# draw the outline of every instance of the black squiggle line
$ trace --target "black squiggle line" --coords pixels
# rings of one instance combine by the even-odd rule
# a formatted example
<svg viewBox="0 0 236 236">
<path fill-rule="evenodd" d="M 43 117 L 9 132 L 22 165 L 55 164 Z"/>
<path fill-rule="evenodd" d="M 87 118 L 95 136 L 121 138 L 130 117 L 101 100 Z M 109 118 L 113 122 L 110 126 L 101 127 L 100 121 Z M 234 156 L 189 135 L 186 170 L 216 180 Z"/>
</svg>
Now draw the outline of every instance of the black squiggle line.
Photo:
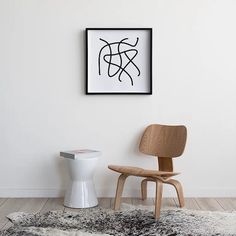
<svg viewBox="0 0 236 236">
<path fill-rule="evenodd" d="M 138 76 L 140 76 L 141 73 L 139 69 L 135 63 L 134 63 L 132 59 L 130 59 L 128 55 L 127 56 L 126 51 L 125 53 L 126 57 L 130 60 L 132 60 L 130 62 L 135 66 L 138 72 Z M 136 55 L 137 55 L 137 54 L 136 53 Z"/>
<path fill-rule="evenodd" d="M 100 49 L 98 57 L 98 71 L 100 76 L 101 74 L 101 55 L 103 50 L 107 47 L 109 48 L 109 54 L 105 54 L 102 59 L 108 64 L 107 73 L 109 77 L 113 77 L 119 73 L 118 78 L 119 81 L 122 82 L 121 77 L 124 72 L 130 79 L 132 87 L 133 85 L 133 79 L 126 69 L 127 68 L 129 64 L 131 64 L 136 68 L 138 72 L 138 76 L 140 76 L 140 71 L 136 64 L 132 60 L 137 56 L 138 52 L 138 50 L 134 49 L 130 49 L 121 51 L 120 49 L 121 45 L 126 45 L 131 47 L 135 47 L 138 43 L 139 39 L 137 36 L 136 42 L 133 44 L 131 44 L 123 41 L 128 40 L 128 38 L 123 39 L 118 42 L 109 43 L 105 40 L 101 38 L 99 39 L 102 41 L 106 43 L 106 45 L 105 45 Z M 112 62 L 112 57 L 119 55 L 120 60 L 119 64 L 116 64 Z M 123 67 L 123 62 L 122 55 L 124 54 L 128 60 L 128 62 Z M 111 45 L 117 45 L 117 53 L 112 53 L 112 49 Z M 117 71 L 112 74 L 111 73 L 111 66 L 118 67 Z M 135 52 L 135 53 L 133 57 L 129 57 L 128 52 Z"/>
<path fill-rule="evenodd" d="M 121 73 L 119 75 L 120 78 L 123 72 L 124 70 L 125 72 L 125 69 L 132 61 L 136 56 L 138 54 L 137 50 L 128 50 L 130 51 L 134 51 L 135 53 L 135 55 L 128 61 L 129 62 L 125 65 L 126 66 L 121 69 Z M 131 82 L 132 87 L 133 85 L 133 80 L 131 76 L 129 75 Z M 128 51 L 126 51 L 124 52 L 127 57 L 126 52 Z M 129 60 L 129 57 L 128 58 Z"/>
<path fill-rule="evenodd" d="M 117 47 L 117 49 L 120 59 L 120 66 L 119 71 L 122 66 L 122 61 L 123 63 L 122 58 L 120 51 L 120 49 L 121 43 L 122 43 L 126 40 L 128 40 L 128 38 L 124 38 L 124 39 L 120 41 Z M 118 79 L 121 83 L 122 81 L 122 79 L 121 81 L 120 76 L 118 76 Z M 130 75 L 126 72 L 128 75 L 128 76 Z"/>
<path fill-rule="evenodd" d="M 120 69 L 121 71 L 119 75 L 118 74 L 118 79 L 121 83 L 122 81 L 120 78 L 122 73 L 125 72 L 130 79 L 131 81 L 132 86 L 133 84 L 133 80 L 131 76 L 125 69 L 129 63 L 128 62 L 124 68 L 120 67 L 119 66 L 119 65 L 112 63 L 110 64 L 119 68 L 118 72 Z M 117 53 L 115 54 L 110 54 L 112 55 L 108 54 L 104 55 L 103 58 L 106 63 L 110 63 L 109 62 L 106 58 L 106 57 L 110 57 L 111 55 L 114 56 L 119 54 Z M 126 52 L 122 52 L 121 54 L 125 53 Z M 108 74 L 109 77 L 113 77 L 111 76 Z M 129 50 L 127 51 L 131 51 L 133 50 Z"/>
<path fill-rule="evenodd" d="M 104 48 L 108 46 L 110 51 L 110 55 L 112 53 L 111 48 L 111 44 L 110 44 L 105 40 L 100 38 L 100 40 L 106 43 L 106 44 L 108 44 L 101 48 L 101 49 L 99 53 L 98 61 L 99 69 L 99 75 L 101 75 L 101 71 L 100 64 L 101 62 L 100 61 L 101 53 Z"/>
<path fill-rule="evenodd" d="M 129 50 L 124 51 L 121 53 L 119 54 L 124 54 L 128 57 L 129 61 L 128 62 L 123 68 L 118 66 L 117 64 L 111 63 L 111 65 L 118 67 L 120 68 L 118 69 L 122 71 L 120 73 L 118 77 L 118 78 L 121 83 L 122 80 L 120 78 L 123 72 L 125 72 L 129 77 L 131 81 L 132 86 L 133 84 L 133 80 L 131 76 L 125 69 L 129 64 L 130 63 L 132 63 L 133 57 L 134 59 L 138 52 L 136 51 L 138 50 L 133 49 L 129 49 Z M 105 58 L 108 57 L 117 55 L 120 53 L 116 53 L 114 54 L 105 54 L 103 57 L 104 61 L 108 63 L 110 62 Z M 133 51 L 135 52 L 135 55 L 130 59 L 127 55 L 127 54 L 125 53 L 130 52 Z M 111 77 L 110 75 L 109 77 Z M 139 73 L 139 70 L 138 71 Z"/>
<path fill-rule="evenodd" d="M 99 39 L 107 44 L 107 45 L 104 46 L 100 49 L 98 58 L 99 70 L 100 68 L 100 59 L 102 50 L 108 46 L 109 46 L 109 49 L 111 49 L 110 45 L 111 46 L 112 45 L 119 44 L 120 42 L 109 43 L 105 40 L 101 38 L 99 38 Z M 124 42 L 121 43 L 127 45 L 129 46 L 134 47 L 137 45 L 137 44 L 139 40 L 139 38 L 137 38 L 135 44 L 132 44 L 134 45 Z M 124 38 L 126 39 L 120 40 L 122 41 L 127 39 L 129 38 Z M 100 76 L 100 71 L 99 74 Z"/>
</svg>

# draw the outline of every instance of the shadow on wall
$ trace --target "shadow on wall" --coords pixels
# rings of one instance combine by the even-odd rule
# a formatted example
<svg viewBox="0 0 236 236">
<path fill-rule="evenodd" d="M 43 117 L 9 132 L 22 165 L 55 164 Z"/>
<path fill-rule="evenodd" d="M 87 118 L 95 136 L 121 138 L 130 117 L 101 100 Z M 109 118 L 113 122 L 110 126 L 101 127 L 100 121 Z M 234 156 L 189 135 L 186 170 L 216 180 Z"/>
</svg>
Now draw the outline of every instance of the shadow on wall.
<svg viewBox="0 0 236 236">
<path fill-rule="evenodd" d="M 65 190 L 66 186 L 68 185 L 69 179 L 69 175 L 67 170 L 67 166 L 65 161 L 64 158 L 57 155 L 54 156 L 55 159 L 56 167 L 58 175 L 57 174 L 58 180 L 58 181 L 60 184 L 59 189 Z"/>
<path fill-rule="evenodd" d="M 86 31 L 82 30 L 78 33 L 78 55 L 77 53 L 78 59 L 78 64 L 77 68 L 79 69 L 80 68 L 78 71 L 79 78 L 78 79 L 79 83 L 80 83 L 78 87 L 79 93 L 85 95 L 85 83 L 86 79 L 85 68 L 86 59 L 85 61 L 86 49 L 86 41 L 85 32 Z M 82 71 L 81 69 L 82 67 Z"/>
</svg>

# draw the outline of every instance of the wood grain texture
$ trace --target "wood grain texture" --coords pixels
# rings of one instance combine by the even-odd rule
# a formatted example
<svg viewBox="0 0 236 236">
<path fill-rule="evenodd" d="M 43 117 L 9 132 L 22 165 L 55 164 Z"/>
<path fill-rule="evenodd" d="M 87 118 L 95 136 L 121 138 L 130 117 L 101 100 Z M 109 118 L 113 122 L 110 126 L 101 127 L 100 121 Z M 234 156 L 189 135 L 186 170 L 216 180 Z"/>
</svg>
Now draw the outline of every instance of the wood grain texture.
<svg viewBox="0 0 236 236">
<path fill-rule="evenodd" d="M 31 213 L 35 213 L 40 212 L 46 203 L 48 199 L 46 198 L 25 198 L 25 204 L 20 207 L 19 211 Z"/>
<path fill-rule="evenodd" d="M 121 197 L 120 203 L 124 203 L 132 205 L 132 198 L 128 197 L 123 197 L 122 199 Z M 114 209 L 115 203 L 115 198 L 112 198 L 111 201 L 111 208 Z"/>
<path fill-rule="evenodd" d="M 103 208 L 110 209 L 111 207 L 111 198 L 98 198 L 98 206 Z"/>
<path fill-rule="evenodd" d="M 14 212 L 18 211 L 22 212 L 35 213 L 40 212 L 40 211 L 43 207 L 47 201 L 47 198 L 26 198 L 23 200 L 25 200 L 24 204 L 22 204 L 18 210 L 14 210 Z M 9 220 L 4 226 L 2 229 L 6 229 L 10 227 L 12 224 Z"/>
<path fill-rule="evenodd" d="M 155 219 L 159 219 L 160 215 L 161 204 L 162 198 L 163 189 L 163 185 L 162 181 L 156 180 L 156 189 L 155 204 L 155 208 L 154 215 Z"/>
<path fill-rule="evenodd" d="M 7 218 L 5 217 L 9 214 L 13 212 L 19 211 L 20 207 L 21 208 L 25 203 L 26 205 L 27 199 L 19 198 L 9 198 L 1 205 L 0 210 L 0 229 L 1 229 L 9 222 Z"/>
<path fill-rule="evenodd" d="M 161 209 L 164 208 L 176 208 L 177 206 L 176 202 L 175 202 L 174 198 L 163 198 L 162 200 Z"/>
<path fill-rule="evenodd" d="M 121 173 L 134 176 L 143 177 L 153 177 L 153 178 L 161 176 L 159 177 L 163 177 L 166 178 L 171 177 L 179 174 L 181 173 L 173 172 L 162 171 L 154 170 L 147 170 L 142 168 L 129 166 L 110 165 L 109 165 L 108 168 L 119 173 Z"/>
<path fill-rule="evenodd" d="M 197 198 L 196 201 L 201 210 L 219 211 L 224 211 L 224 210 L 220 204 L 215 200 L 217 199 L 212 198 L 208 199 L 210 198 Z"/>
<path fill-rule="evenodd" d="M 141 196 L 142 200 L 146 200 L 147 198 L 147 186 L 148 180 L 147 179 L 143 179 L 141 183 Z"/>
<path fill-rule="evenodd" d="M 132 204 L 136 206 L 138 205 L 149 206 L 154 206 L 154 199 L 152 198 L 148 198 L 144 200 L 143 200 L 140 198 L 132 198 Z"/>
<path fill-rule="evenodd" d="M 172 158 L 180 156 L 183 152 L 185 147 L 187 136 L 187 130 L 185 126 L 170 126 L 164 125 L 154 124 L 148 126 L 145 130 L 141 139 L 139 147 L 140 152 L 158 157 L 158 166 L 159 170 L 149 170 L 138 167 L 126 166 L 109 165 L 108 168 L 121 174 L 118 180 L 115 201 L 114 208 L 115 210 L 119 209 L 120 205 L 121 198 L 125 180 L 129 175 L 141 177 L 146 177 L 141 183 L 141 195 L 143 200 L 147 200 L 147 185 L 148 181 L 156 182 L 155 210 L 154 213 L 155 218 L 159 218 L 160 214 L 161 201 L 160 197 L 162 196 L 163 183 L 172 184 L 175 188 L 178 196 L 180 207 L 184 207 L 184 201 L 183 190 L 181 184 L 176 180 L 169 178 L 178 174 L 177 172 L 173 172 L 173 165 Z"/>
<path fill-rule="evenodd" d="M 162 157 L 158 157 L 158 163 L 159 171 L 162 171 L 173 172 L 173 163 L 172 158 Z"/>
<path fill-rule="evenodd" d="M 187 130 L 185 126 L 170 126 L 166 125 L 152 124 L 147 127 L 141 139 L 141 141 L 139 147 L 140 152 L 150 155 L 161 157 L 167 157 L 169 158 L 181 156 L 183 152 L 185 147 L 187 135 Z"/>
<path fill-rule="evenodd" d="M 62 198 L 49 198 L 43 207 L 40 211 L 42 213 L 44 213 L 48 211 L 56 210 L 60 210 L 64 211 L 64 204 L 63 206 L 64 199 Z"/>
<path fill-rule="evenodd" d="M 236 210 L 236 198 L 230 198 L 230 201 L 234 209 Z"/>
<path fill-rule="evenodd" d="M 0 198 L 0 208 L 2 204 L 3 206 L 4 203 L 7 199 L 8 198 Z"/>
<path fill-rule="evenodd" d="M 120 206 L 122 193 L 123 192 L 124 184 L 128 175 L 122 174 L 121 174 L 118 179 L 116 193 L 114 205 L 114 210 L 118 210 Z"/>
<path fill-rule="evenodd" d="M 196 210 L 200 210 L 200 208 L 195 199 L 196 198 L 185 198 L 185 206 L 183 206 L 187 209 Z M 178 206 L 178 199 L 176 198 L 174 198 L 174 200 Z"/>
<path fill-rule="evenodd" d="M 180 182 L 174 179 L 170 179 L 168 180 L 164 183 L 174 186 L 177 193 L 179 204 L 179 205 L 181 208 L 184 207 L 184 198 L 182 186 Z"/>
<path fill-rule="evenodd" d="M 232 211 L 236 209 L 232 203 L 231 199 L 229 198 L 215 198 L 215 199 L 225 211 Z"/>
</svg>

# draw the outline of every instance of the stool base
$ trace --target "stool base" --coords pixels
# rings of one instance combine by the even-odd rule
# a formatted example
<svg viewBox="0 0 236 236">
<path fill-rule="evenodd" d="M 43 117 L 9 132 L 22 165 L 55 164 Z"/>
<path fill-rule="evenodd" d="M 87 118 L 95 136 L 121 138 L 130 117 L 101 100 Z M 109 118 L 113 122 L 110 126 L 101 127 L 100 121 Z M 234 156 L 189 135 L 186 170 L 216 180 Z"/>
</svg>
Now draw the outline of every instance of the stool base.
<svg viewBox="0 0 236 236">
<path fill-rule="evenodd" d="M 87 181 L 71 181 L 67 189 L 65 196 L 64 202 L 64 206 L 72 208 L 86 208 L 93 207 L 98 205 L 98 203 L 94 186 L 92 179 Z"/>
</svg>

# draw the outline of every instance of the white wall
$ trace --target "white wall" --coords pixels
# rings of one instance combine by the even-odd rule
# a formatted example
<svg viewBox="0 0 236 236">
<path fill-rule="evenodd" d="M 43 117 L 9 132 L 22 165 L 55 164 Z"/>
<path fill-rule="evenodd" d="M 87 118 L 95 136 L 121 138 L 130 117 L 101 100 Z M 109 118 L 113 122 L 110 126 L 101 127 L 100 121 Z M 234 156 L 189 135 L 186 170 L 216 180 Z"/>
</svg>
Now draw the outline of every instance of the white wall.
<svg viewBox="0 0 236 236">
<path fill-rule="evenodd" d="M 147 0 L 20 0 L 0 0 L 0 197 L 33 196 L 57 196 L 63 193 L 67 177 L 63 165 L 63 160 L 58 157 L 59 151 L 78 148 L 93 148 L 103 151 L 95 177 L 96 188 L 100 196 L 114 196 L 117 174 L 106 169 L 109 163 L 141 166 L 148 168 L 156 166 L 155 159 L 138 153 L 137 146 L 143 129 L 150 123 L 185 124 L 188 128 L 188 140 L 184 156 L 175 161 L 177 171 L 184 172 L 179 178 L 183 183 L 186 196 L 236 196 L 236 105 L 236 1 L 231 0 Z M 153 27 L 153 75 L 154 91 L 152 96 L 111 96 L 107 95 L 93 96 L 86 96 L 84 92 L 85 78 L 85 56 L 84 31 L 85 27 Z M 126 183 L 125 196 L 137 196 L 139 192 L 139 180 L 131 179 Z M 175 192 L 167 187 L 166 195 L 170 196 Z M 150 185 L 150 192 L 154 186 Z"/>
</svg>

